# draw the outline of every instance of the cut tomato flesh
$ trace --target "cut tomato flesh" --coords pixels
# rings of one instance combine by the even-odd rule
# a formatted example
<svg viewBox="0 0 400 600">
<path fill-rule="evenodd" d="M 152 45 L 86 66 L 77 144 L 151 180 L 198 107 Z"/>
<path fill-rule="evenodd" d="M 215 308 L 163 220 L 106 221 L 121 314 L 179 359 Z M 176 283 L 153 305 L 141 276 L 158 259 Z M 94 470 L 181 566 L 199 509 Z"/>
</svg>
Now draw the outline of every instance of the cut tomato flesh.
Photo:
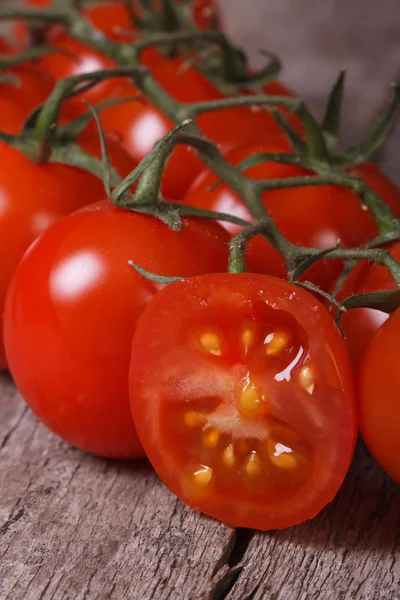
<svg viewBox="0 0 400 600">
<path fill-rule="evenodd" d="M 193 279 L 171 285 L 155 299 L 144 315 L 134 338 L 130 374 L 132 410 L 144 447 L 160 476 L 175 493 L 190 505 L 235 526 L 248 526 L 267 529 L 291 525 L 315 515 L 335 494 L 348 468 L 354 444 L 355 429 L 352 392 L 348 363 L 342 341 L 330 316 L 315 299 L 288 283 L 264 276 L 220 275 Z"/>
</svg>

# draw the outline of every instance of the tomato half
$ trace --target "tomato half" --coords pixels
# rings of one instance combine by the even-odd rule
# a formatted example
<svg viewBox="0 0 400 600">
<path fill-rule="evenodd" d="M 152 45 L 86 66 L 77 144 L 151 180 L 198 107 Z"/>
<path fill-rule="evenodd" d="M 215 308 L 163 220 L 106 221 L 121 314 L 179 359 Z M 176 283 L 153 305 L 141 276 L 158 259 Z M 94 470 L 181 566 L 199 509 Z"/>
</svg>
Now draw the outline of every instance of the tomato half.
<svg viewBox="0 0 400 600">
<path fill-rule="evenodd" d="M 148 270 L 165 275 L 191 275 L 225 270 L 228 258 L 227 234 L 216 222 L 185 218 L 183 231 L 175 232 L 153 217 L 127 212 L 104 201 L 61 220 L 41 236 L 22 259 L 15 273 L 8 296 L 4 320 L 6 350 L 11 372 L 25 400 L 42 422 L 63 439 L 84 450 L 100 455 L 121 458 L 141 456 L 143 452 L 136 434 L 129 408 L 128 375 L 132 337 L 138 318 L 149 301 L 161 287 L 141 276 L 127 264 L 130 259 Z"/>
<path fill-rule="evenodd" d="M 192 278 L 172 284 L 160 292 L 143 314 L 133 339 L 130 373 L 131 408 L 144 449 L 160 477 L 176 495 L 189 505 L 234 527 L 250 527 L 264 530 L 288 527 L 313 517 L 334 497 L 349 467 L 355 442 L 356 432 L 352 377 L 344 343 L 329 313 L 313 296 L 284 281 L 261 275 L 228 275 L 224 274 Z"/>
<path fill-rule="evenodd" d="M 333 186 L 310 186 L 306 187 L 267 191 L 263 197 L 263 203 L 283 234 L 295 244 L 322 248 L 334 246 L 339 238 L 343 247 L 356 247 L 370 241 L 378 234 L 373 218 L 368 211 L 363 210 L 359 198 L 347 189 Z M 205 170 L 192 185 L 184 200 L 187 204 L 206 209 L 230 213 L 248 220 L 250 215 L 242 199 L 225 183 L 210 191 L 209 188 L 217 181 L 217 177 L 209 170 Z M 364 179 L 371 187 L 392 209 L 396 215 L 400 217 L 400 192 L 378 167 L 370 163 L 366 163 L 348 170 L 349 174 Z M 258 236 L 249 243 L 255 255 L 259 256 L 258 272 L 264 272 L 280 276 L 286 276 L 282 258 L 262 236 Z M 259 144 L 235 149 L 225 156 L 233 166 L 252 154 L 263 152 L 270 153 L 283 153 L 290 152 L 290 146 L 282 135 Z M 279 179 L 304 176 L 312 173 L 300 167 L 269 162 L 247 170 L 246 174 L 255 179 Z M 306 274 L 305 278 L 312 281 L 325 290 L 329 290 L 333 281 L 342 269 L 339 261 L 325 260 L 314 265 Z M 222 225 L 229 230 L 231 234 L 237 233 L 240 228 L 227 222 Z"/>
<path fill-rule="evenodd" d="M 347 347 L 354 366 L 356 366 L 364 352 L 369 340 L 388 318 L 388 314 L 378 310 L 367 308 L 357 308 L 344 313 L 341 318 L 341 326 L 345 334 Z M 360 261 L 347 277 L 336 296 L 337 300 L 341 301 L 356 294 L 364 294 L 395 289 L 396 285 L 389 271 L 384 267 L 364 261 Z M 393 257 L 400 261 L 400 241 L 391 247 L 390 251 Z"/>
<path fill-rule="evenodd" d="M 371 339 L 360 362 L 357 372 L 358 395 L 359 399 L 360 427 L 362 435 L 370 451 L 381 466 L 396 482 L 400 484 L 400 398 L 399 394 L 400 384 L 400 312 L 398 309 L 382 326 Z"/>
<path fill-rule="evenodd" d="M 1 252 L 0 265 L 0 315 L 3 311 L 7 289 L 13 273 L 21 257 L 32 241 L 57 220 L 82 206 L 99 200 L 104 197 L 104 189 L 102 181 L 86 171 L 78 168 L 56 163 L 37 165 L 24 156 L 20 151 L 0 142 L 0 238 L 6 251 Z M 108 145 L 114 167 L 123 176 L 127 175 L 134 167 L 132 160 L 116 142 L 109 140 Z M 90 154 L 100 157 L 101 151 L 98 137 L 86 132 L 80 136 L 80 146 Z M 6 369 L 7 365 L 4 351 L 2 327 L 0 329 L 0 370 Z"/>
</svg>

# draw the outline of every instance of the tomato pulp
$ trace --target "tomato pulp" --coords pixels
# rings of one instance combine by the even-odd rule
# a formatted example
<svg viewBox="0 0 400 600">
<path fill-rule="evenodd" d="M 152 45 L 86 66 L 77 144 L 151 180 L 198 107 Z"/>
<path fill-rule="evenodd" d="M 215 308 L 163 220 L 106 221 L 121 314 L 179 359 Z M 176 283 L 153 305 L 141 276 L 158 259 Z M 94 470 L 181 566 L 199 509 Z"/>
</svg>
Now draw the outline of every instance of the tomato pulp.
<svg viewBox="0 0 400 600">
<path fill-rule="evenodd" d="M 396 482 L 400 484 L 400 398 L 399 394 L 400 384 L 400 313 L 398 309 L 382 326 L 371 339 L 360 362 L 357 373 L 360 430 L 368 448 L 380 465 Z"/>
<path fill-rule="evenodd" d="M 363 208 L 359 198 L 346 188 L 335 186 L 306 186 L 302 187 L 266 191 L 263 197 L 263 203 L 281 231 L 290 241 L 298 245 L 323 248 L 333 247 L 340 238 L 343 247 L 356 247 L 372 240 L 378 232 L 371 214 Z M 209 170 L 205 170 L 192 185 L 184 199 L 186 204 L 205 209 L 228 213 L 246 219 L 251 219 L 250 214 L 242 199 L 230 188 L 224 184 L 210 190 L 217 180 L 217 176 Z M 363 179 L 391 207 L 397 217 L 400 217 L 400 192 L 378 167 L 369 162 L 350 169 L 348 174 Z M 287 275 L 282 257 L 262 236 L 258 236 L 248 243 L 255 257 L 259 257 L 257 271 L 282 277 Z M 314 174 L 300 167 L 273 162 L 267 162 L 244 171 L 246 175 L 257 180 L 307 176 Z M 263 153 L 286 153 L 292 151 L 285 137 L 279 136 L 259 144 L 235 149 L 226 155 L 227 160 L 234 166 L 252 154 Z M 341 261 L 326 260 L 319 262 L 306 272 L 306 279 L 314 282 L 326 291 L 330 290 L 332 283 L 341 271 L 342 265 Z M 241 227 L 225 222 L 221 224 L 233 234 L 239 231 Z"/>
<path fill-rule="evenodd" d="M 287 282 L 263 275 L 222 275 L 196 277 L 171 284 L 157 295 L 142 316 L 133 339 L 130 372 L 130 392 L 132 413 L 145 451 L 160 477 L 176 495 L 189 505 L 234 527 L 248 527 L 266 530 L 291 526 L 313 517 L 334 497 L 349 467 L 355 443 L 356 431 L 352 375 L 343 339 L 326 309 L 310 294 Z"/>
<path fill-rule="evenodd" d="M 103 201 L 63 219 L 46 231 L 28 251 L 17 268 L 8 294 L 4 320 L 6 351 L 11 372 L 22 395 L 39 419 L 60 437 L 79 448 L 99 455 L 120 458 L 133 458 L 144 454 L 137 437 L 129 407 L 128 376 L 132 337 L 137 321 L 145 307 L 161 286 L 146 279 L 127 264 L 130 259 L 146 269 L 159 274 L 185 276 L 225 270 L 228 259 L 228 235 L 216 222 L 199 219 L 184 219 L 184 231 L 175 232 L 153 217 L 125 211 Z"/>
<path fill-rule="evenodd" d="M 0 313 L 2 314 L 8 286 L 14 271 L 20 259 L 33 240 L 57 220 L 79 208 L 104 198 L 104 189 L 102 181 L 90 173 L 79 168 L 57 163 L 39 165 L 32 162 L 18 150 L 0 141 L 0 163 L 2 167 L 0 175 L 0 238 L 6 251 L 1 253 L 0 264 Z M 132 160 L 114 140 L 107 140 L 112 165 L 122 176 L 126 176 L 135 166 Z M 83 133 L 79 139 L 80 146 L 88 153 L 99 158 L 101 153 L 99 137 L 90 133 Z M 0 371 L 7 368 L 3 342 L 2 326 L 0 332 Z"/>
</svg>

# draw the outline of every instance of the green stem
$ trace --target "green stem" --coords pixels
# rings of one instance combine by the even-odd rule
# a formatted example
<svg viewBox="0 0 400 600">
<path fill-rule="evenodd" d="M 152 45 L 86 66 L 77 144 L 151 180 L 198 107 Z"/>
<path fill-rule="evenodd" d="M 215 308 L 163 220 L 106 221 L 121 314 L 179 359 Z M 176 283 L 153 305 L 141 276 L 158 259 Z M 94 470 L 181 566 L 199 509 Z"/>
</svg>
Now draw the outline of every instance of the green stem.
<svg viewBox="0 0 400 600">
<path fill-rule="evenodd" d="M 2 55 L 0 58 L 0 69 L 4 69 L 9 68 L 28 62 L 36 60 L 41 57 L 48 54 L 55 53 L 60 53 L 61 51 L 55 47 L 47 46 L 39 46 L 30 49 L 27 51 L 16 55 L 12 54 L 6 55 Z"/>
<path fill-rule="evenodd" d="M 297 99 L 288 97 L 261 94 L 259 95 L 246 95 L 236 96 L 215 100 L 205 101 L 196 103 L 186 104 L 185 108 L 187 112 L 186 114 L 188 118 L 194 118 L 202 113 L 249 106 L 279 106 L 288 108 L 295 112 L 298 108 L 301 102 Z"/>
<path fill-rule="evenodd" d="M 228 271 L 230 273 L 246 273 L 245 258 L 245 253 L 249 240 L 255 236 L 264 233 L 267 228 L 268 231 L 269 224 L 268 222 L 260 221 L 245 228 L 230 240 L 230 251 Z"/>
</svg>

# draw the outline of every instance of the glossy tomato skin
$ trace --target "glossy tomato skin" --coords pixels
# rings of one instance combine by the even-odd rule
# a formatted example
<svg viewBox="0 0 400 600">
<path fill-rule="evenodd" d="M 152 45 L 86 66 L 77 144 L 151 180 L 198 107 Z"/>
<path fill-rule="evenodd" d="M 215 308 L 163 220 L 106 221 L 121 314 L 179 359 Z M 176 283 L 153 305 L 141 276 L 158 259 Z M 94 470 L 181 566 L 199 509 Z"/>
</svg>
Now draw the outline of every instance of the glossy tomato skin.
<svg viewBox="0 0 400 600">
<path fill-rule="evenodd" d="M 232 275 L 222 274 L 191 278 L 172 284 L 158 294 L 143 313 L 133 339 L 130 372 L 130 392 L 132 413 L 145 451 L 160 477 L 176 495 L 189 505 L 233 527 L 247 527 L 265 530 L 288 527 L 313 517 L 334 497 L 349 467 L 356 439 L 356 424 L 352 373 L 342 338 L 327 310 L 311 295 L 287 282 L 263 275 Z"/>
<path fill-rule="evenodd" d="M 367 446 L 373 456 L 390 477 L 400 484 L 400 463 L 399 459 L 400 449 L 400 402 L 399 398 L 400 378 L 399 364 L 400 358 L 400 312 L 398 309 L 380 328 L 371 339 L 359 364 L 357 374 L 360 430 Z"/>
<path fill-rule="evenodd" d="M 0 176 L 0 236 L 7 251 L 2 253 L 0 261 L 0 312 L 3 313 L 6 292 L 13 273 L 20 259 L 30 244 L 47 228 L 62 217 L 86 205 L 104 198 L 104 189 L 102 181 L 91 174 L 78 168 L 56 163 L 41 165 L 34 164 L 18 150 L 0 142 L 0 162 L 2 166 Z M 108 140 L 113 166 L 125 177 L 134 167 L 132 160 L 117 143 Z M 80 136 L 80 144 L 83 149 L 94 156 L 100 157 L 101 152 L 98 137 L 86 132 Z M 0 328 L 0 370 L 6 369 L 7 365 L 4 350 L 2 328 Z"/>
<path fill-rule="evenodd" d="M 378 233 L 371 213 L 362 209 L 359 198 L 345 188 L 330 186 L 312 186 L 301 188 L 291 188 L 280 190 L 270 190 L 264 194 L 263 203 L 283 234 L 295 244 L 323 248 L 333 247 L 340 238 L 343 247 L 356 247 L 373 239 Z M 211 191 L 209 189 L 217 180 L 216 176 L 207 169 L 198 178 L 189 190 L 184 200 L 187 204 L 201 208 L 234 214 L 248 220 L 249 212 L 239 196 L 224 184 Z M 362 178 L 389 204 L 396 216 L 400 217 L 400 192 L 378 167 L 369 163 L 365 163 L 349 170 L 349 174 Z M 254 253 L 260 257 L 259 271 L 279 276 L 286 276 L 282 257 L 259 235 L 251 243 Z M 234 149 L 225 157 L 234 166 L 250 155 L 261 152 L 276 153 L 285 153 L 291 151 L 285 137 L 280 136 L 256 145 Z M 303 176 L 313 174 L 300 167 L 275 163 L 265 163 L 247 170 L 246 174 L 257 180 L 262 179 L 278 179 Z M 306 277 L 328 292 L 342 267 L 339 261 L 325 260 L 316 264 L 306 273 Z M 226 223 L 222 224 L 233 234 L 240 229 L 234 225 Z"/>
<path fill-rule="evenodd" d="M 53 88 L 54 82 L 51 76 L 42 70 L 35 64 L 29 63 L 25 63 L 9 69 L 5 69 L 4 74 L 13 76 L 16 82 L 0 83 L 0 130 L 9 134 L 19 134 L 25 121 L 32 111 L 46 100 Z"/>
<path fill-rule="evenodd" d="M 127 212 L 103 201 L 61 220 L 43 234 L 28 251 L 17 268 L 9 291 L 4 321 L 6 349 L 11 372 L 25 400 L 42 422 L 63 439 L 79 448 L 99 455 L 120 458 L 131 458 L 144 455 L 135 431 L 129 408 L 128 373 L 132 336 L 137 321 L 145 306 L 161 286 L 139 275 L 127 262 L 132 260 L 147 270 L 165 275 L 184 275 L 225 270 L 228 257 L 227 234 L 217 223 L 195 219 L 185 219 L 183 232 L 175 232 L 153 217 Z"/>
<path fill-rule="evenodd" d="M 388 318 L 388 314 L 381 311 L 369 308 L 357 308 L 344 313 L 341 318 L 341 327 L 345 334 L 346 344 L 354 367 L 356 367 L 365 350 L 370 339 Z M 391 290 L 396 288 L 395 282 L 387 269 L 374 263 L 360 261 L 347 277 L 336 296 L 338 301 L 342 301 L 350 296 Z M 390 251 L 393 257 L 400 261 L 400 242 L 391 246 Z"/>
</svg>

